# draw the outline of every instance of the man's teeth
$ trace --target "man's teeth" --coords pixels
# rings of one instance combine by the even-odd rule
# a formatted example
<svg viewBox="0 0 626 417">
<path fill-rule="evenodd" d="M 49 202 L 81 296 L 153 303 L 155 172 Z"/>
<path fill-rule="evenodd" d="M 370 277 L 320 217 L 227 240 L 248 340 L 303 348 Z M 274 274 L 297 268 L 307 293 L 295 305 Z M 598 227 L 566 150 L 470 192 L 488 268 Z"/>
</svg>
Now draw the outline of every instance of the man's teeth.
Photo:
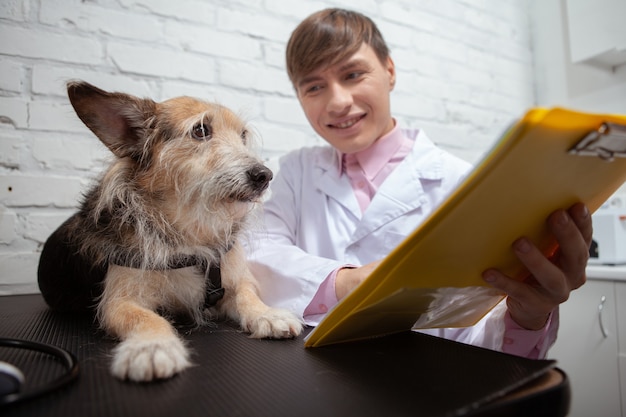
<svg viewBox="0 0 626 417">
<path fill-rule="evenodd" d="M 336 124 L 336 127 L 341 128 L 347 128 L 353 125 L 360 120 L 360 118 L 357 118 L 344 122 Z"/>
</svg>

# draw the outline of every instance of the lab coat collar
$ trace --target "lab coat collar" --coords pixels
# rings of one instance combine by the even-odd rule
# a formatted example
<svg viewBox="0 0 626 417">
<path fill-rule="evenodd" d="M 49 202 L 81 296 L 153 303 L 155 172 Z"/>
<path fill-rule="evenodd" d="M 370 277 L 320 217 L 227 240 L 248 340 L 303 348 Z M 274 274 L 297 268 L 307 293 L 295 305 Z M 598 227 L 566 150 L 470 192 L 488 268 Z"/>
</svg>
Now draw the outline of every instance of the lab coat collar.
<svg viewBox="0 0 626 417">
<path fill-rule="evenodd" d="M 374 196 L 370 204 L 366 210 L 354 235 L 355 240 L 361 239 L 368 234 L 397 218 L 419 208 L 425 202 L 426 194 L 423 188 L 423 181 L 434 181 L 443 179 L 443 166 L 442 151 L 433 144 L 423 131 L 406 131 L 407 136 L 415 138 L 412 151 L 396 168 L 383 183 Z"/>
<path fill-rule="evenodd" d="M 413 130 L 405 130 L 405 134 L 414 140 L 413 149 L 391 174 L 380 187 L 366 211 L 362 214 L 347 177 L 340 175 L 340 162 L 331 146 L 327 151 L 318 154 L 316 162 L 320 175 L 314 179 L 315 185 L 319 190 L 340 203 L 356 218 L 361 220 L 353 238 L 358 240 L 374 230 L 402 215 L 419 207 L 423 204 L 425 193 L 422 186 L 422 180 L 438 180 L 443 178 L 443 166 L 442 151 L 433 144 L 423 131 Z"/>
<path fill-rule="evenodd" d="M 315 164 L 320 175 L 314 176 L 315 187 L 325 194 L 337 201 L 349 211 L 357 219 L 361 219 L 361 210 L 348 178 L 346 175 L 341 175 L 341 159 L 337 157 L 337 153 L 332 147 L 328 146 L 325 151 L 317 154 Z"/>
</svg>

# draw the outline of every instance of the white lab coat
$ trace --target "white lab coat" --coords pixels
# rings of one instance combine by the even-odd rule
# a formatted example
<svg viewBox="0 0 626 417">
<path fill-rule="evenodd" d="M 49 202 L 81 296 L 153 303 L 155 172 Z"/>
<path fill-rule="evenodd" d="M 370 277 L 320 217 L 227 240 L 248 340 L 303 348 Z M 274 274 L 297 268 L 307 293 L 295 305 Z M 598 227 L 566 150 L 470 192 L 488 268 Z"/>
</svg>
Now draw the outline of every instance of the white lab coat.
<svg viewBox="0 0 626 417">
<path fill-rule="evenodd" d="M 259 281 L 262 299 L 271 306 L 286 308 L 301 316 L 323 280 L 335 269 L 345 264 L 362 265 L 383 258 L 426 218 L 459 183 L 471 167 L 468 163 L 436 147 L 422 131 L 404 131 L 415 142 L 412 151 L 396 168 L 380 187 L 363 216 L 347 176 L 340 176 L 339 162 L 334 149 L 328 146 L 299 149 L 281 158 L 279 170 L 271 184 L 271 195 L 264 205 L 262 215 L 265 226 L 256 230 L 247 245 L 251 269 Z M 477 325 L 466 329 L 433 329 L 425 332 L 443 337 L 500 351 L 504 331 L 503 306 L 499 306 Z"/>
</svg>

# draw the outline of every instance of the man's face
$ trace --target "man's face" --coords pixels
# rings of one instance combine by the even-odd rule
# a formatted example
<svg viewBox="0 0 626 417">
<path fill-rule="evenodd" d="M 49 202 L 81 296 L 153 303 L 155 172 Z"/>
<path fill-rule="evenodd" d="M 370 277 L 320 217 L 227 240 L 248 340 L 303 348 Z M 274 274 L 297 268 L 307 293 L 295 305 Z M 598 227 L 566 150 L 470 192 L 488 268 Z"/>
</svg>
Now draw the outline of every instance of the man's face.
<svg viewBox="0 0 626 417">
<path fill-rule="evenodd" d="M 297 95 L 308 120 L 314 130 L 330 144 L 343 153 L 354 153 L 368 148 L 378 139 L 390 131 L 395 126 L 390 111 L 390 94 L 395 82 L 395 68 L 392 59 L 388 58 L 384 65 L 380 62 L 373 49 L 364 42 L 360 49 L 352 56 L 332 66 L 319 68 L 301 79 L 296 86 Z"/>
</svg>

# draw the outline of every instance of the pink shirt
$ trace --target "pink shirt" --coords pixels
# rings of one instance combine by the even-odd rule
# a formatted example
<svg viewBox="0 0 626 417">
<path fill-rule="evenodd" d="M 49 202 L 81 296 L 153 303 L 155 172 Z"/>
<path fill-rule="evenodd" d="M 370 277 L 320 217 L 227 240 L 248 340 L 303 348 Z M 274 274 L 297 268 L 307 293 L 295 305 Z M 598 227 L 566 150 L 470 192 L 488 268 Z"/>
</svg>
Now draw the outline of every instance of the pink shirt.
<svg viewBox="0 0 626 417">
<path fill-rule="evenodd" d="M 347 175 L 363 214 L 377 191 L 387 177 L 403 160 L 411 151 L 414 142 L 404 135 L 401 129 L 396 125 L 388 134 L 382 137 L 366 150 L 350 154 L 336 153 L 341 160 L 342 174 Z M 536 331 L 524 329 L 515 322 L 507 311 L 504 318 L 505 326 L 502 351 L 511 354 L 536 359 L 545 354 L 545 341 L 552 339 L 547 336 L 556 331 L 556 326 L 551 326 L 552 320 L 552 313 L 544 329 Z M 308 322 L 317 322 L 338 302 L 335 290 L 335 282 L 338 271 L 343 268 L 357 267 L 355 265 L 346 265 L 334 271 L 323 281 L 315 295 L 304 311 L 304 319 Z"/>
</svg>

